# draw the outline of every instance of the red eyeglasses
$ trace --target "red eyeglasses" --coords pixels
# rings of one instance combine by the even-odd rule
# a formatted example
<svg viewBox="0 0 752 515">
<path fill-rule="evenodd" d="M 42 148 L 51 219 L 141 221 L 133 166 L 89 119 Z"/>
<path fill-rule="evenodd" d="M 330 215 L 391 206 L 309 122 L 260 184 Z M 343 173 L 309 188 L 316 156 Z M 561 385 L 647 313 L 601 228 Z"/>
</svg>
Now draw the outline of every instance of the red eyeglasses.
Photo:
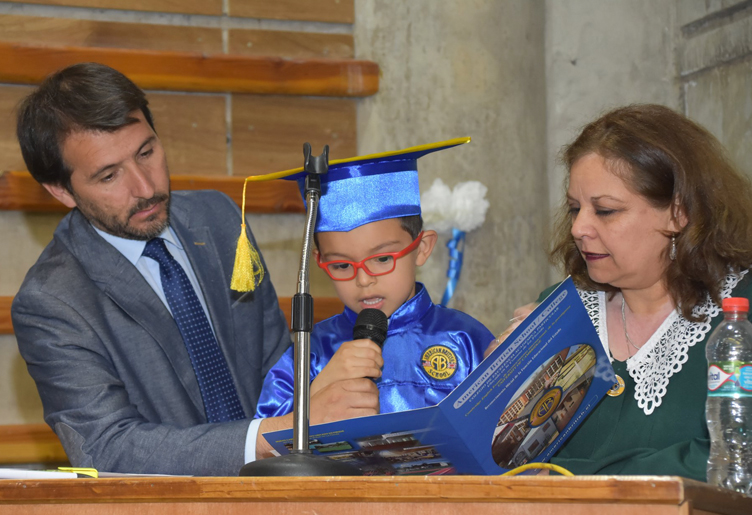
<svg viewBox="0 0 752 515">
<path fill-rule="evenodd" d="M 323 262 L 320 261 L 320 254 L 316 253 L 316 259 L 317 265 L 321 268 L 335 281 L 346 281 L 355 278 L 359 268 L 363 269 L 369 276 L 379 276 L 391 273 L 395 268 L 396 264 L 396 260 L 414 251 L 418 247 L 423 235 L 422 231 L 412 243 L 402 250 L 398 252 L 376 254 L 368 257 L 359 262 L 348 261 L 344 260 Z"/>
</svg>

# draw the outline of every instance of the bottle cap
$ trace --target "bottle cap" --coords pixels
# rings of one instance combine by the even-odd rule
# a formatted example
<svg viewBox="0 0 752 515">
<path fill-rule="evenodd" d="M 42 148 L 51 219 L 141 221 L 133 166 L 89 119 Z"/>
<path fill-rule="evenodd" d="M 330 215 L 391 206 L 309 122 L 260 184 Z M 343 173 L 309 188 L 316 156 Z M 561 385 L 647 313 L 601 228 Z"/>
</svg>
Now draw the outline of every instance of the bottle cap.
<svg viewBox="0 0 752 515">
<path fill-rule="evenodd" d="M 745 298 L 732 297 L 730 298 L 723 299 L 722 304 L 722 308 L 724 312 L 729 311 L 738 311 L 749 312 L 749 300 Z"/>
</svg>

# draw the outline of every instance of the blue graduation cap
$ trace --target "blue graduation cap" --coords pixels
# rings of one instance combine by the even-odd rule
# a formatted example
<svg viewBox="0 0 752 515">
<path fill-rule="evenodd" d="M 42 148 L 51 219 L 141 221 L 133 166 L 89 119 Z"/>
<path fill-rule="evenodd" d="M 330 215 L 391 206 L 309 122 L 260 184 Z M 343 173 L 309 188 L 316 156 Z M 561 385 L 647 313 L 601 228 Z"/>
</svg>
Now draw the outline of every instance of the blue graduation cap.
<svg viewBox="0 0 752 515">
<path fill-rule="evenodd" d="M 315 232 L 349 231 L 364 224 L 385 219 L 421 214 L 417 160 L 424 155 L 470 142 L 469 136 L 395 151 L 330 161 L 328 173 L 321 176 L 322 195 L 320 199 Z M 306 172 L 301 168 L 259 176 L 249 177 L 249 181 L 280 179 L 297 180 L 304 200 Z"/>
<path fill-rule="evenodd" d="M 387 219 L 421 214 L 417 160 L 424 155 L 470 142 L 469 136 L 400 150 L 330 161 L 327 173 L 321 176 L 321 194 L 315 232 L 345 232 L 368 223 Z M 258 256 L 245 235 L 245 201 L 243 201 L 241 236 L 239 240 L 231 286 L 235 291 L 251 291 L 263 278 L 263 271 Z M 303 167 L 264 175 L 247 177 L 244 182 L 243 199 L 248 182 L 282 179 L 298 181 L 302 196 L 305 200 L 305 173 Z"/>
</svg>

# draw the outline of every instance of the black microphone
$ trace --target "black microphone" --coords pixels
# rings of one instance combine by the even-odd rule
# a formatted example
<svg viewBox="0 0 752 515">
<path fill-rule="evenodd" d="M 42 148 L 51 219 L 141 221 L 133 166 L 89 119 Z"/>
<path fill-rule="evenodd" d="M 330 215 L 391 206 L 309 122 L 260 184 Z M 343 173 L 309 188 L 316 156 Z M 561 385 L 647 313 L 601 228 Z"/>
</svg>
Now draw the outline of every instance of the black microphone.
<svg viewBox="0 0 752 515">
<path fill-rule="evenodd" d="M 362 339 L 368 339 L 374 342 L 382 348 L 387 335 L 388 321 L 387 316 L 381 310 L 370 308 L 366 308 L 359 313 L 356 320 L 353 331 L 353 340 Z"/>
</svg>

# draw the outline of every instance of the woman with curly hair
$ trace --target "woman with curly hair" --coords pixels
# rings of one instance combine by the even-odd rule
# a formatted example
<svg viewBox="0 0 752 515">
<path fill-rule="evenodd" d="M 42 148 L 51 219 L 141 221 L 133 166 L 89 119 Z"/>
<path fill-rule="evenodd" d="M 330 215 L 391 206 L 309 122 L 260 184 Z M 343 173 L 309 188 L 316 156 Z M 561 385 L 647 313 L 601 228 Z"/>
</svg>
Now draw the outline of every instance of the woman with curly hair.
<svg viewBox="0 0 752 515">
<path fill-rule="evenodd" d="M 752 281 L 747 273 L 752 264 L 752 188 L 748 179 L 735 170 L 720 143 L 708 131 L 671 109 L 657 105 L 635 105 L 616 109 L 587 125 L 573 143 L 564 148 L 563 160 L 568 169 L 566 202 L 556 228 L 551 260 L 572 276 L 618 376 L 615 386 L 551 460 L 577 474 L 636 474 L 677 475 L 705 481 L 709 439 L 705 418 L 707 364 L 704 353 L 707 336 L 722 319 L 721 299 L 731 296 L 752 298 Z M 530 312 L 532 304 L 515 310 L 518 317 Z"/>
</svg>

